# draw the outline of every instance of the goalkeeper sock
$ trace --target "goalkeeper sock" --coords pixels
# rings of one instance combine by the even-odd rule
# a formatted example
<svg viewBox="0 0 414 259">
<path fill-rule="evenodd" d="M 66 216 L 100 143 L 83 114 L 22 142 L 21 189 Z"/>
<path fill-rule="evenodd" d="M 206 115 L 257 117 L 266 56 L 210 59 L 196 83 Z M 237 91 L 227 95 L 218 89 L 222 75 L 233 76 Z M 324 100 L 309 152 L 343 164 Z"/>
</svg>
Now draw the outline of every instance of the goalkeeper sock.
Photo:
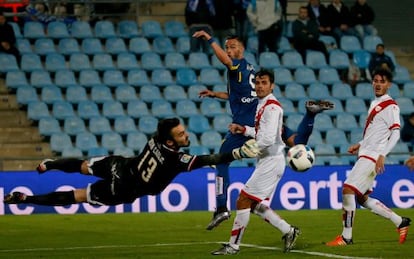
<svg viewBox="0 0 414 259">
<path fill-rule="evenodd" d="M 75 172 L 81 172 L 81 166 L 84 160 L 73 158 L 62 158 L 64 159 L 59 159 L 52 161 L 48 161 L 46 165 L 48 170 L 55 169 L 60 170 L 64 172 L 70 172 L 68 173 Z"/>
<path fill-rule="evenodd" d="M 258 215 L 264 220 L 273 226 L 278 229 L 284 234 L 289 232 L 291 227 L 291 226 L 276 213 L 267 206 L 263 204 L 259 203 L 254 210 L 254 213 Z"/>
<path fill-rule="evenodd" d="M 306 145 L 313 130 L 315 118 L 316 114 L 310 112 L 306 112 L 302 120 L 297 129 L 297 134 L 294 140 L 295 144 L 304 144 Z"/>
<path fill-rule="evenodd" d="M 368 197 L 367 201 L 363 204 L 364 207 L 371 210 L 371 212 L 372 212 L 387 219 L 390 219 L 397 227 L 401 224 L 402 220 L 401 216 L 398 215 L 386 206 L 380 201 L 374 198 Z"/>
<path fill-rule="evenodd" d="M 47 205 L 60 206 L 74 204 L 76 203 L 74 193 L 74 191 L 68 191 L 64 192 L 53 192 L 48 194 L 42 195 L 27 196 L 24 203 L 28 203 L 42 205 Z"/>
<path fill-rule="evenodd" d="M 237 210 L 236 212 L 236 216 L 234 220 L 233 225 L 231 232 L 231 236 L 229 242 L 233 248 L 238 249 L 239 249 L 240 244 L 245 230 L 248 224 L 250 217 L 250 209 L 243 209 L 241 210 Z"/>
<path fill-rule="evenodd" d="M 342 236 L 346 239 L 352 239 L 352 229 L 354 221 L 356 206 L 355 195 L 353 194 L 344 194 L 343 197 L 343 229 Z"/>
</svg>

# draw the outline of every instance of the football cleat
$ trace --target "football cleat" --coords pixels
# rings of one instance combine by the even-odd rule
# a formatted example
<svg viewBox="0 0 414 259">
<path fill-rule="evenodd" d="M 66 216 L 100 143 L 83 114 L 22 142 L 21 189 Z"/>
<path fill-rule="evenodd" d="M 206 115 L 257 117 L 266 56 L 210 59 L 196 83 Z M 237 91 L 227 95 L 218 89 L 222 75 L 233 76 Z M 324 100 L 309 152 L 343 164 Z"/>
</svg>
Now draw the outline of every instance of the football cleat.
<svg viewBox="0 0 414 259">
<path fill-rule="evenodd" d="M 295 244 L 297 239 L 301 232 L 300 229 L 294 226 L 292 226 L 288 233 L 285 234 L 282 238 L 283 241 L 284 239 L 284 252 L 288 252 L 293 248 Z"/>
<path fill-rule="evenodd" d="M 402 244 L 405 242 L 408 234 L 408 230 L 410 225 L 411 219 L 406 217 L 402 217 L 402 221 L 400 225 L 398 226 L 397 231 L 399 234 L 399 243 Z"/>
<path fill-rule="evenodd" d="M 24 193 L 18 192 L 14 192 L 5 196 L 4 195 L 4 200 L 3 202 L 7 204 L 16 204 L 23 203 L 26 199 L 26 195 Z"/>
<path fill-rule="evenodd" d="M 208 225 L 206 229 L 209 230 L 211 230 L 216 227 L 222 222 L 229 219 L 231 217 L 231 213 L 230 212 L 226 210 L 226 211 L 219 212 L 215 212 L 213 216 L 213 218 Z"/>
<path fill-rule="evenodd" d="M 351 239 L 346 239 L 341 235 L 338 236 L 332 241 L 326 243 L 327 246 L 344 246 L 348 245 L 353 244 L 353 240 Z"/>
<path fill-rule="evenodd" d="M 236 254 L 241 250 L 233 248 L 230 244 L 226 243 L 228 244 L 223 244 L 222 248 L 219 249 L 210 253 L 213 255 L 231 255 Z"/>
<path fill-rule="evenodd" d="M 44 160 L 37 166 L 36 170 L 37 170 L 39 174 L 43 174 L 44 173 L 48 170 L 47 165 L 48 162 L 55 161 L 52 159 L 46 159 Z"/>
<path fill-rule="evenodd" d="M 305 105 L 307 110 L 310 112 L 315 113 L 315 114 L 318 113 L 322 112 L 324 110 L 329 110 L 334 109 L 335 106 L 334 103 L 326 100 L 314 101 L 316 100 L 308 100 L 310 101 L 306 101 Z"/>
</svg>

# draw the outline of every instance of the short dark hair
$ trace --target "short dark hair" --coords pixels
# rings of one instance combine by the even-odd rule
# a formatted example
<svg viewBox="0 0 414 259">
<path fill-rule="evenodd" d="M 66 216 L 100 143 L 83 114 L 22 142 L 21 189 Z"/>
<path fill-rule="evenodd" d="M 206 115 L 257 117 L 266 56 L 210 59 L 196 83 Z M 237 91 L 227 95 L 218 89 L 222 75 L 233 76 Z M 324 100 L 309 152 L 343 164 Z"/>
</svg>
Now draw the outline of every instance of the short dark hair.
<svg viewBox="0 0 414 259">
<path fill-rule="evenodd" d="M 173 140 L 171 133 L 171 130 L 176 127 L 180 124 L 180 120 L 177 118 L 165 118 L 167 119 L 160 120 L 158 123 L 157 127 L 157 131 L 155 135 L 155 137 L 157 141 L 164 144 L 168 140 Z"/>
<path fill-rule="evenodd" d="M 273 84 L 275 80 L 274 72 L 272 70 L 264 69 L 263 68 L 261 69 L 260 70 L 256 72 L 255 77 L 259 77 L 268 76 L 270 81 L 270 83 L 272 83 Z"/>
<path fill-rule="evenodd" d="M 240 44 L 244 45 L 243 42 L 239 36 L 234 34 L 231 34 L 227 36 L 226 39 L 227 40 L 237 40 Z"/>
<path fill-rule="evenodd" d="M 382 68 L 378 68 L 380 69 L 375 70 L 372 75 L 372 78 L 376 76 L 376 75 L 380 75 L 381 77 L 385 77 L 388 81 L 392 82 L 393 78 L 392 72 L 388 69 Z"/>
<path fill-rule="evenodd" d="M 384 44 L 382 43 L 378 43 L 376 46 L 376 48 L 380 47 L 385 48 Z"/>
</svg>

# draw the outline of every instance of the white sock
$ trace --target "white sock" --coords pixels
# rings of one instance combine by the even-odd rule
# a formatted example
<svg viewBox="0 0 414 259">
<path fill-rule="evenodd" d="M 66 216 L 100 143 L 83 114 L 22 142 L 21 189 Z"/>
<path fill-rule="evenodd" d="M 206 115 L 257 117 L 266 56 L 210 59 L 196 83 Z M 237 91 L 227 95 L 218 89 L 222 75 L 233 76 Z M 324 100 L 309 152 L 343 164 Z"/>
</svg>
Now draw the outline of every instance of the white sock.
<svg viewBox="0 0 414 259">
<path fill-rule="evenodd" d="M 250 209 L 243 209 L 241 210 L 237 210 L 236 212 L 236 216 L 234 220 L 230 238 L 229 242 L 232 247 L 239 250 L 239 246 L 245 230 L 248 224 L 250 217 Z"/>
<path fill-rule="evenodd" d="M 397 227 L 401 224 L 402 220 L 401 216 L 398 215 L 386 206 L 380 201 L 374 198 L 368 197 L 367 201 L 363 204 L 364 207 L 371 210 L 374 213 L 387 219 L 390 219 L 396 226 Z"/>
<path fill-rule="evenodd" d="M 267 206 L 263 204 L 258 204 L 255 209 L 254 212 L 258 215 L 264 220 L 273 226 L 277 228 L 284 234 L 288 233 L 291 227 L 291 225 L 289 224 L 283 219 L 275 212 Z"/>
<path fill-rule="evenodd" d="M 343 227 L 342 236 L 346 239 L 352 239 L 352 228 L 353 226 L 356 209 L 356 205 L 355 196 L 354 194 L 344 194 L 343 197 Z"/>
</svg>

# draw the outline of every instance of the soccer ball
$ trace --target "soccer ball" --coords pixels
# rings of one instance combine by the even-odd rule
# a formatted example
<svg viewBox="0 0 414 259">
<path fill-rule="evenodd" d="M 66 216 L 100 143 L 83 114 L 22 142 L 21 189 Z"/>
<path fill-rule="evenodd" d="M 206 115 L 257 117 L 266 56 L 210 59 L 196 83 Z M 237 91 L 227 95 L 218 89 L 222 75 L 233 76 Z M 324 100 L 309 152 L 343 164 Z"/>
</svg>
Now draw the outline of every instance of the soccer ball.
<svg viewBox="0 0 414 259">
<path fill-rule="evenodd" d="M 315 156 L 313 151 L 309 146 L 301 144 L 299 144 L 292 147 L 288 150 L 287 157 L 287 164 L 295 171 L 300 172 L 304 172 L 311 168 L 312 167 L 315 160 Z"/>
</svg>

